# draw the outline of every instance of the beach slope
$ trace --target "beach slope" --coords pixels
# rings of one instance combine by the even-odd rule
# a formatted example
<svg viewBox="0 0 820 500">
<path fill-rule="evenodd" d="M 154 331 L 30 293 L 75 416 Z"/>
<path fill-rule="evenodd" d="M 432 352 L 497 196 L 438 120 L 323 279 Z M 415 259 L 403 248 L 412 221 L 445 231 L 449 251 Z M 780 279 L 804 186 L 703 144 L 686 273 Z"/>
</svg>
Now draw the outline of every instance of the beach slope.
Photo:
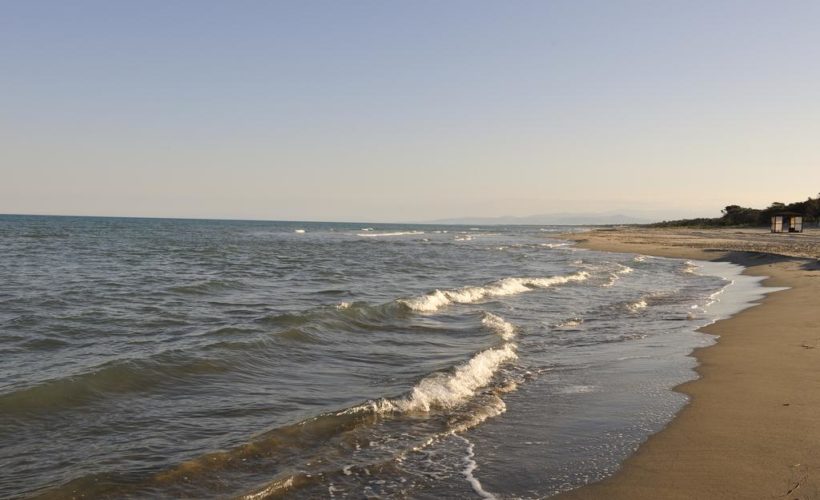
<svg viewBox="0 0 820 500">
<path fill-rule="evenodd" d="M 700 378 L 676 388 L 692 399 L 665 430 L 649 438 L 612 478 L 558 496 L 563 499 L 746 499 L 757 498 L 820 499 L 820 309 L 820 231 L 797 235 L 776 235 L 756 230 L 660 230 L 631 228 L 566 235 L 584 248 L 706 260 L 728 260 L 747 266 L 746 274 L 771 277 L 763 284 L 790 288 L 768 295 L 760 305 L 704 328 L 704 332 L 720 336 L 716 345 L 695 351 Z"/>
</svg>

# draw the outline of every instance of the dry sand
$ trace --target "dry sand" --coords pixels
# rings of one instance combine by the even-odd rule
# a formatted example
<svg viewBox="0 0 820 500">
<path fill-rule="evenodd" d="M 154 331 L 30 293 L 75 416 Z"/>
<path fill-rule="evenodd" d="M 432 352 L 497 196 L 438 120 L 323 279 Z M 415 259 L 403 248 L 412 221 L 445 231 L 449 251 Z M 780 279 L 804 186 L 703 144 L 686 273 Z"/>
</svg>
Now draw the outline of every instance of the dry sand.
<svg viewBox="0 0 820 500">
<path fill-rule="evenodd" d="M 692 399 L 667 428 L 646 441 L 612 478 L 558 496 L 571 499 L 820 499 L 820 264 L 820 230 L 810 230 L 801 235 L 777 234 L 756 230 L 686 230 L 626 228 L 565 235 L 585 248 L 661 256 L 713 260 L 729 260 L 749 267 L 745 273 L 772 277 L 763 283 L 770 286 L 788 286 L 788 290 L 772 293 L 759 305 L 703 329 L 708 333 L 720 336 L 717 345 L 695 351 L 700 378 L 676 388 Z M 746 251 L 768 252 L 764 254 L 751 254 Z"/>
</svg>

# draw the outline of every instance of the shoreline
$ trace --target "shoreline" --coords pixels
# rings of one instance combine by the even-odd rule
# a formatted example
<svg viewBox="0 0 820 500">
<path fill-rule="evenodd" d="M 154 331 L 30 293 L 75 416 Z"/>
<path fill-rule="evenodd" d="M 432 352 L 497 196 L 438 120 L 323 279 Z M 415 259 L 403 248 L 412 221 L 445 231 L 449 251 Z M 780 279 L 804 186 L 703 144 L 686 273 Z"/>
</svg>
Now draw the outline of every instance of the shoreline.
<svg viewBox="0 0 820 500">
<path fill-rule="evenodd" d="M 673 388 L 690 399 L 666 427 L 646 440 L 612 477 L 553 497 L 563 499 L 576 499 L 813 498 L 820 498 L 820 426 L 815 425 L 820 411 L 820 261 L 804 258 L 806 244 L 797 256 L 787 244 L 776 253 L 752 253 L 746 249 L 758 245 L 745 234 L 741 242 L 733 242 L 727 229 L 699 239 L 686 231 L 657 231 L 633 229 L 567 234 L 562 237 L 576 242 L 580 247 L 594 250 L 712 261 L 726 261 L 745 266 L 743 274 L 768 277 L 761 283 L 764 287 L 789 287 L 767 295 L 759 304 L 704 327 L 699 330 L 719 337 L 714 345 L 694 350 L 691 355 L 697 360 L 697 378 Z M 807 248 L 812 251 L 817 234 L 812 234 Z M 772 247 L 770 240 L 759 245 Z M 761 232 L 753 238 L 767 238 Z"/>
</svg>

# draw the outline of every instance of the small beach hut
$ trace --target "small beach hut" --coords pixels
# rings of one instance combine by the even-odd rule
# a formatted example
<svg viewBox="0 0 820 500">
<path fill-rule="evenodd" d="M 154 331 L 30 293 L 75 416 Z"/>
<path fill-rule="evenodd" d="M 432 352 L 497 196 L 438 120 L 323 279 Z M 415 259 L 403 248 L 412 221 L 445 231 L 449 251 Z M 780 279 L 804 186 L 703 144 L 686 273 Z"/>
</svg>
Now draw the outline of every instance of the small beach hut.
<svg viewBox="0 0 820 500">
<path fill-rule="evenodd" d="M 771 233 L 790 232 L 802 232 L 803 228 L 802 215 L 794 212 L 783 212 L 775 214 L 771 218 Z"/>
</svg>

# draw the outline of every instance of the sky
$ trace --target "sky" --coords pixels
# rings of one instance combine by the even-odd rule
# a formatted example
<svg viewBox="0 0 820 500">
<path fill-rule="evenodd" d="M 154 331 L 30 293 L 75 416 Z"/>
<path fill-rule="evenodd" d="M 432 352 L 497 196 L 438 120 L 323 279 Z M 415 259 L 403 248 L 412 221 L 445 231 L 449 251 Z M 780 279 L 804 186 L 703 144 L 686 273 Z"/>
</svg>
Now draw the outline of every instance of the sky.
<svg viewBox="0 0 820 500">
<path fill-rule="evenodd" d="M 416 221 L 465 216 L 521 216 L 544 213 L 637 212 L 675 216 L 716 216 L 729 203 L 762 208 L 774 201 L 799 201 L 820 190 L 820 1 L 798 1 L 438 0 L 388 1 L 219 1 L 192 0 L 88 1 L 8 0 L 0 3 L 0 213 L 271 219 L 284 220 Z"/>
</svg>

